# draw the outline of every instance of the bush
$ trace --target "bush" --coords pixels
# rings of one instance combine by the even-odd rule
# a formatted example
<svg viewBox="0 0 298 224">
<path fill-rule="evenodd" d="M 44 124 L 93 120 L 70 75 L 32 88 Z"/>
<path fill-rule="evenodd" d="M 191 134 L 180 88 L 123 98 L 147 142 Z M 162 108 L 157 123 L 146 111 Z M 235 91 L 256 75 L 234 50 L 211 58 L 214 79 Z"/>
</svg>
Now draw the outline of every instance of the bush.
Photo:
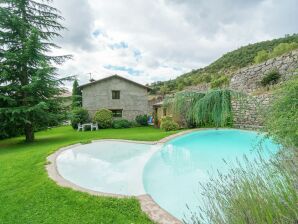
<svg viewBox="0 0 298 224">
<path fill-rule="evenodd" d="M 178 123 L 177 123 L 174 121 L 173 120 L 171 117 L 167 116 L 166 116 L 161 119 L 161 123 L 160 128 L 165 131 L 174 131 L 179 129 L 179 127 Z"/>
<path fill-rule="evenodd" d="M 281 76 L 277 69 L 272 69 L 274 70 L 269 71 L 263 78 L 260 83 L 261 83 L 261 85 L 265 87 L 265 86 L 272 85 L 277 83 Z"/>
<path fill-rule="evenodd" d="M 289 160 L 288 156 L 281 159 L 275 158 L 266 162 L 266 159 L 260 154 L 261 158 L 253 160 L 246 159 L 242 164 L 235 166 L 226 164 L 230 168 L 227 173 L 222 173 L 218 170 L 218 175 L 213 175 L 205 182 L 200 183 L 202 190 L 201 194 L 203 198 L 202 204 L 197 211 L 190 211 L 191 215 L 190 220 L 184 220 L 184 223 L 201 224 L 213 223 L 214 224 L 247 224 L 276 223 L 291 224 L 297 223 L 298 210 L 297 201 L 298 194 L 297 189 L 297 180 L 298 176 L 297 167 L 297 161 Z M 288 164 L 282 163 L 285 158 Z"/>
<path fill-rule="evenodd" d="M 125 119 L 120 119 L 118 120 L 114 120 L 112 124 L 112 127 L 116 129 L 124 128 L 128 128 L 132 127 L 133 124 L 129 121 Z"/>
<path fill-rule="evenodd" d="M 72 111 L 71 120 L 71 124 L 74 129 L 77 129 L 79 123 L 85 123 L 89 121 L 89 115 L 87 110 L 83 108 L 76 108 Z"/>
<path fill-rule="evenodd" d="M 254 59 L 254 62 L 257 64 L 265 61 L 269 59 L 269 55 L 267 51 L 263 50 L 262 50 L 258 52 Z"/>
<path fill-rule="evenodd" d="M 228 84 L 229 84 L 229 78 L 226 76 L 224 75 L 216 79 L 211 82 L 211 88 L 217 88 L 222 87 Z"/>
<path fill-rule="evenodd" d="M 98 123 L 99 128 L 108 128 L 112 127 L 112 120 L 113 118 L 112 111 L 111 111 L 107 109 L 100 109 L 100 110 L 96 112 L 93 120 Z"/>
<path fill-rule="evenodd" d="M 148 117 L 145 113 L 144 115 L 140 115 L 136 116 L 135 120 L 139 125 L 144 126 L 148 126 Z"/>
<path fill-rule="evenodd" d="M 288 81 L 281 86 L 274 94 L 274 100 L 269 108 L 265 121 L 265 131 L 276 140 L 286 146 L 290 148 L 298 148 L 298 136 L 297 138 L 298 130 L 298 76 L 295 76 L 293 79 Z"/>
</svg>

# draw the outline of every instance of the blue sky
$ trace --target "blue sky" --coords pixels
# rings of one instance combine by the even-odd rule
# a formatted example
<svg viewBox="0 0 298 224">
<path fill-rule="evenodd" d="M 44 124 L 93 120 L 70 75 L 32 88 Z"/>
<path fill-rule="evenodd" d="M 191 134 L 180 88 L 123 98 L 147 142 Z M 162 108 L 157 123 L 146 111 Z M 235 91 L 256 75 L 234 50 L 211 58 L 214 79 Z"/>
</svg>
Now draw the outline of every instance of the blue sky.
<svg viewBox="0 0 298 224">
<path fill-rule="evenodd" d="M 53 52 L 59 54 L 72 54 L 74 59 L 59 67 L 59 72 L 63 75 L 73 74 L 78 76 L 80 83 L 86 83 L 89 78 L 88 72 L 92 73 L 93 78 L 98 79 L 116 73 L 144 84 L 156 81 L 172 79 L 185 72 L 205 66 L 218 58 L 227 52 L 247 44 L 269 39 L 281 37 L 287 34 L 298 33 L 298 0 L 210 0 L 206 1 L 200 0 L 111 0 L 107 1 L 89 0 L 54 0 L 55 5 L 66 19 L 62 23 L 69 29 L 62 33 L 63 39 L 56 40 L 62 48 Z"/>
</svg>

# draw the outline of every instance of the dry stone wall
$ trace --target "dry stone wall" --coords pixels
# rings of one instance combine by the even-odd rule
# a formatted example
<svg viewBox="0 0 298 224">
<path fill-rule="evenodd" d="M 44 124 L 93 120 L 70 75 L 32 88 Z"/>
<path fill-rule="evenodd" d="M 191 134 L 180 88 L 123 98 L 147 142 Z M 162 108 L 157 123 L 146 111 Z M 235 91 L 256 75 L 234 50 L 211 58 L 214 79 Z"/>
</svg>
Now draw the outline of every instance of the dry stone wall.
<svg viewBox="0 0 298 224">
<path fill-rule="evenodd" d="M 238 128 L 247 129 L 259 129 L 263 126 L 264 118 L 267 109 L 272 99 L 272 95 L 268 94 L 262 94 L 264 95 L 254 96 L 247 96 L 239 98 L 233 98 L 231 103 L 232 105 L 234 127 Z"/>
<path fill-rule="evenodd" d="M 259 84 L 262 79 L 266 74 L 268 72 L 273 69 L 277 69 L 281 75 L 280 83 L 288 79 L 293 76 L 298 74 L 296 70 L 298 67 L 298 49 L 289 53 L 285 54 L 281 56 L 267 61 L 257 65 L 253 65 L 242 69 L 235 73 L 230 83 L 230 89 L 245 93 L 248 96 L 240 100 L 235 98 L 232 101 L 232 108 L 233 114 L 234 126 L 238 128 L 253 129 L 258 129 L 263 126 L 263 121 L 266 110 L 270 104 L 272 100 L 272 95 L 267 93 L 260 95 L 254 96 L 252 93 L 260 87 Z"/>
<path fill-rule="evenodd" d="M 279 57 L 271 59 L 262 63 L 244 68 L 235 73 L 232 78 L 230 84 L 230 88 L 234 90 L 241 91 L 247 93 L 251 93 L 256 90 L 260 87 L 258 83 L 262 80 L 262 79 L 270 70 L 277 69 L 281 75 L 281 81 L 284 81 L 288 79 L 292 76 L 298 73 L 294 71 L 298 68 L 298 49 L 289 53 L 283 55 Z"/>
</svg>

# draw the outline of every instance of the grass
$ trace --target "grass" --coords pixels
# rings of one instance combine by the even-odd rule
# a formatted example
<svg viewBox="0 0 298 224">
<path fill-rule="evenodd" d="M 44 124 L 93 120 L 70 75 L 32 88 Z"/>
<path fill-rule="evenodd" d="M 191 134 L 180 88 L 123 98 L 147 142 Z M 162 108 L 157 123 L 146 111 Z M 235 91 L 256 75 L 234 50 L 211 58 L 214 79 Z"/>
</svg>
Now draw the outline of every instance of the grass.
<svg viewBox="0 0 298 224">
<path fill-rule="evenodd" d="M 96 132 L 76 132 L 72 128 L 68 127 L 60 127 L 49 130 L 36 133 L 36 141 L 29 144 L 24 142 L 23 137 L 9 139 L 0 141 L 0 224 L 35 223 L 69 223 L 73 224 L 80 223 L 94 223 L 101 224 L 115 223 L 120 224 L 124 223 L 135 224 L 141 223 L 144 224 L 153 222 L 141 211 L 138 200 L 134 198 L 118 199 L 107 197 L 92 196 L 85 193 L 79 192 L 66 188 L 59 187 L 55 182 L 48 178 L 45 168 L 46 157 L 61 147 L 80 142 L 87 142 L 94 139 L 109 139 L 107 138 L 119 139 L 153 141 L 158 140 L 177 132 L 166 132 L 150 127 L 144 127 L 125 129 L 110 129 L 100 130 Z"/>
</svg>

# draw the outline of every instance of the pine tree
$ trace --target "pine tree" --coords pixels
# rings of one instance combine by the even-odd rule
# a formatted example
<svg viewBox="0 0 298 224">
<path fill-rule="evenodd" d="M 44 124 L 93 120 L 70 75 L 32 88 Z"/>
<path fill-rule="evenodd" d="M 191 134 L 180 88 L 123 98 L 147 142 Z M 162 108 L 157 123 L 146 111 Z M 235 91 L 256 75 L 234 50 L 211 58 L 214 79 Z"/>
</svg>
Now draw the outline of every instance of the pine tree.
<svg viewBox="0 0 298 224">
<path fill-rule="evenodd" d="M 34 131 L 48 126 L 58 121 L 61 117 L 61 105 L 57 99 L 63 90 L 61 86 L 66 79 L 59 79 L 57 74 L 55 65 L 63 63 L 69 56 L 53 56 L 50 54 L 52 49 L 58 46 L 53 43 L 53 38 L 60 36 L 58 32 L 65 28 L 58 23 L 62 18 L 59 14 L 58 10 L 49 5 L 51 0 L 36 1 L 30 0 L 1 0 L 0 3 L 0 118 L 2 127 L 14 127 L 21 128 L 26 137 L 26 141 L 30 142 L 34 140 Z"/>
<path fill-rule="evenodd" d="M 72 96 L 72 109 L 79 107 L 83 106 L 82 105 L 82 94 L 80 89 L 79 86 L 77 79 L 75 79 L 73 83 Z"/>
</svg>

